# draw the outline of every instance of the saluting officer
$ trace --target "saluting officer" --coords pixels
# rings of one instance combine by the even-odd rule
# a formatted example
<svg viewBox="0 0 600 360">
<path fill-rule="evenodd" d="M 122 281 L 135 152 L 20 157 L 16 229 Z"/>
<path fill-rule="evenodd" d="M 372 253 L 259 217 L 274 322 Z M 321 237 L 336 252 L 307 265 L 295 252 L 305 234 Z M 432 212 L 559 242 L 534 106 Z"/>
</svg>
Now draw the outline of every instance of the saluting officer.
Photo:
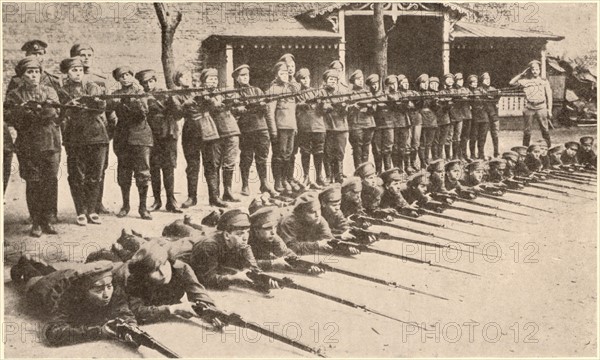
<svg viewBox="0 0 600 360">
<path fill-rule="evenodd" d="M 242 195 L 250 195 L 249 184 L 249 180 L 250 168 L 254 160 L 256 160 L 256 169 L 261 183 L 260 188 L 261 193 L 267 192 L 274 196 L 278 195 L 270 186 L 267 180 L 267 158 L 268 158 L 271 140 L 277 137 L 277 128 L 274 119 L 270 118 L 268 122 L 266 116 L 267 108 L 262 99 L 244 106 L 233 107 L 234 114 L 238 116 L 238 124 L 241 133 L 240 138 L 240 167 L 242 178 Z M 233 70 L 232 76 L 235 80 L 236 86 L 242 89 L 236 97 L 246 97 L 259 96 L 263 95 L 263 91 L 259 88 L 250 85 L 250 69 L 248 65 L 244 64 Z"/>
<path fill-rule="evenodd" d="M 57 233 L 51 223 L 56 205 L 58 189 L 58 168 L 60 163 L 61 143 L 61 136 L 59 127 L 56 122 L 58 115 L 55 108 L 38 104 L 43 102 L 58 103 L 59 99 L 56 90 L 40 83 L 41 76 L 43 72 L 42 66 L 36 57 L 26 57 L 17 63 L 15 69 L 16 75 L 19 79 L 17 87 L 7 94 L 5 110 L 5 120 L 18 131 L 15 146 L 19 161 L 20 175 L 26 182 L 26 200 L 32 223 L 30 235 L 36 237 L 41 237 L 42 233 L 53 234 Z M 27 104 L 30 100 L 37 103 Z"/>
<path fill-rule="evenodd" d="M 86 79 L 95 83 L 101 88 L 102 94 L 106 94 L 107 92 L 106 77 L 97 73 L 94 67 L 95 53 L 91 45 L 78 43 L 73 45 L 70 50 L 70 57 L 80 57 L 83 64 L 84 72 Z M 99 187 L 98 198 L 95 212 L 98 214 L 108 214 L 111 212 L 103 206 L 103 199 L 105 173 L 108 167 L 109 159 L 109 148 L 107 145 L 106 150 L 104 165 L 102 170 L 102 174 Z M 116 121 L 116 116 L 114 112 L 106 111 L 106 117 L 107 121 L 106 128 L 109 140 L 113 138 Z"/>
<path fill-rule="evenodd" d="M 123 204 L 116 217 L 126 217 L 130 210 L 130 191 L 132 180 L 132 174 L 135 178 L 139 196 L 139 213 L 143 220 L 151 220 L 152 218 L 146 207 L 146 200 L 150 178 L 150 151 L 153 144 L 152 131 L 147 121 L 148 107 L 145 99 L 126 98 L 109 103 L 116 113 L 118 121 L 116 125 L 113 149 L 118 158 L 117 179 L 121 188 Z M 144 94 L 143 88 L 135 82 L 133 71 L 126 65 L 113 70 L 113 77 L 121 84 L 121 89 L 116 90 L 113 94 Z"/>
<path fill-rule="evenodd" d="M 68 102 L 73 103 L 73 99 L 83 96 L 87 97 L 76 101 L 83 106 L 94 110 L 66 110 L 63 136 L 67 157 L 68 180 L 77 215 L 77 223 L 83 227 L 89 222 L 95 224 L 101 224 L 100 218 L 96 212 L 98 199 L 109 140 L 107 129 L 106 110 L 106 102 L 93 97 L 103 94 L 102 88 L 85 77 L 83 63 L 79 57 L 71 57 L 63 60 L 60 64 L 60 71 L 68 75 L 63 85 L 63 91 L 69 97 Z"/>
<path fill-rule="evenodd" d="M 156 211 L 162 207 L 161 194 L 161 170 L 167 197 L 166 210 L 173 213 L 181 213 L 174 195 L 174 172 L 177 162 L 177 142 L 179 135 L 178 116 L 173 113 L 172 99 L 164 96 L 159 98 L 151 97 L 148 100 L 148 121 L 149 125 L 152 130 L 154 146 L 152 147 L 150 157 L 150 167 L 151 181 L 154 199 L 154 203 L 150 206 L 149 211 Z M 155 71 L 151 69 L 138 71 L 135 76 L 138 81 L 144 88 L 145 92 L 150 93 L 163 90 L 157 87 L 157 77 Z"/>
<path fill-rule="evenodd" d="M 523 143 L 524 146 L 529 146 L 531 137 L 531 129 L 534 118 L 538 124 L 543 137 L 548 147 L 551 147 L 551 140 L 549 130 L 549 121 L 552 117 L 553 99 L 552 90 L 549 81 L 541 77 L 541 61 L 534 60 L 529 63 L 528 68 L 513 78 L 509 83 L 512 86 L 516 85 L 524 89 L 526 100 L 526 105 L 524 111 L 524 120 L 525 124 L 524 128 Z"/>
</svg>

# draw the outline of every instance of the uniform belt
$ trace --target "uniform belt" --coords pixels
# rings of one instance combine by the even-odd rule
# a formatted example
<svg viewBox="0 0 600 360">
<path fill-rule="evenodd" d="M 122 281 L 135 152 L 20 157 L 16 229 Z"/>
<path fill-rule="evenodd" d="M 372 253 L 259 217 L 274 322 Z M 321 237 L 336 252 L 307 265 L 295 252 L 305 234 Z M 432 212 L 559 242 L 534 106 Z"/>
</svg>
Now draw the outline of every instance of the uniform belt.
<svg viewBox="0 0 600 360">
<path fill-rule="evenodd" d="M 546 101 L 544 100 L 542 101 L 535 102 L 529 101 L 527 101 L 527 103 L 528 105 L 537 106 L 545 103 Z"/>
</svg>

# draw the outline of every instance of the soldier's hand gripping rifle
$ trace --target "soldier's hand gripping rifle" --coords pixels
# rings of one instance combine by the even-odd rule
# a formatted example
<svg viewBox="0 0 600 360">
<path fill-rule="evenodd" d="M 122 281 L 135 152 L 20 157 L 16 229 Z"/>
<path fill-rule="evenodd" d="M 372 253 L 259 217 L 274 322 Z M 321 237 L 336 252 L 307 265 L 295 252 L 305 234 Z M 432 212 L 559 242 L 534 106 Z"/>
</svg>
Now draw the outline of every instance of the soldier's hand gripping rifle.
<svg viewBox="0 0 600 360">
<path fill-rule="evenodd" d="M 198 302 L 192 307 L 199 317 L 213 323 L 215 319 L 225 325 L 231 325 L 251 330 L 302 350 L 316 355 L 320 357 L 325 357 L 321 350 L 313 348 L 300 342 L 282 335 L 263 327 L 256 323 L 246 321 L 239 315 L 235 313 L 230 313 L 203 302 Z"/>
<path fill-rule="evenodd" d="M 114 328 L 118 338 L 123 340 L 130 336 L 136 345 L 144 346 L 157 351 L 161 354 L 168 358 L 180 358 L 180 356 L 159 342 L 146 332 L 142 330 L 136 325 L 128 324 L 122 319 L 117 319 Z"/>
<path fill-rule="evenodd" d="M 255 281 L 264 283 L 270 280 L 275 281 L 283 287 L 298 290 L 338 303 L 354 308 L 363 310 L 363 311 L 405 324 L 410 324 L 418 328 L 423 329 L 422 327 L 413 322 L 408 322 L 368 307 L 334 295 L 322 292 L 318 290 L 301 285 L 296 283 L 291 279 L 287 277 L 281 278 L 263 273 L 256 273 L 252 272 L 247 275 Z"/>
<path fill-rule="evenodd" d="M 447 298 L 440 296 L 417 290 L 407 286 L 400 285 L 395 282 L 382 279 L 359 273 L 352 271 L 346 270 L 332 266 L 323 262 L 316 263 L 304 260 L 294 257 L 290 257 L 285 259 L 291 266 L 295 268 L 297 267 L 304 268 L 312 266 L 316 266 L 326 271 L 335 272 L 348 276 L 380 284 L 421 294 L 444 300 L 448 300 Z"/>
<path fill-rule="evenodd" d="M 194 94 L 196 97 L 201 96 L 212 97 L 220 95 L 226 95 L 240 92 L 242 88 L 226 88 L 224 89 L 203 87 L 205 88 L 185 88 L 141 93 L 133 94 L 113 94 L 91 95 L 84 95 L 75 99 L 96 98 L 104 100 L 113 100 L 141 98 L 160 97 L 187 94 Z"/>
</svg>

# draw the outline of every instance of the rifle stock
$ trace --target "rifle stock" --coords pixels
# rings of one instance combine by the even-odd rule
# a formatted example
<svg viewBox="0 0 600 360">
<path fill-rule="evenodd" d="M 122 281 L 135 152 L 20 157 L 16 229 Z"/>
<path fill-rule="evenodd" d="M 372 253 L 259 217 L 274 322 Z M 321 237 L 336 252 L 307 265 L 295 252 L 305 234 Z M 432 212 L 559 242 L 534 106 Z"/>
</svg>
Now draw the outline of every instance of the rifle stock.
<svg viewBox="0 0 600 360">
<path fill-rule="evenodd" d="M 120 339 L 124 339 L 126 335 L 130 335 L 135 343 L 149 348 L 157 351 L 168 358 L 180 358 L 180 356 L 156 340 L 150 335 L 146 332 L 142 330 L 137 326 L 126 323 L 123 319 L 117 319 L 116 330 L 117 335 Z"/>
</svg>

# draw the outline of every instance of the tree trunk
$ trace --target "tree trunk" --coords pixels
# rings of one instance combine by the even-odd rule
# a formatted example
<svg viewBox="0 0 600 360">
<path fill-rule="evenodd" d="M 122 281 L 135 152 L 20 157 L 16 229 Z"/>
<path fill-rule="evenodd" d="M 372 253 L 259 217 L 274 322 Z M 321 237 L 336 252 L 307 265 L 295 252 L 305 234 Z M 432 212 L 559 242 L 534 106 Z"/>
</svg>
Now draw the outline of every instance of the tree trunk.
<svg viewBox="0 0 600 360">
<path fill-rule="evenodd" d="M 374 3 L 374 12 L 373 23 L 375 30 L 375 47 L 374 51 L 376 68 L 376 72 L 380 75 L 382 80 L 387 76 L 388 61 L 387 60 L 388 47 L 386 29 L 385 31 L 383 3 Z"/>
<path fill-rule="evenodd" d="M 182 14 L 179 10 L 172 14 L 170 13 L 166 7 L 167 5 L 163 3 L 154 3 L 155 10 L 161 27 L 161 35 L 162 53 L 161 57 L 166 85 L 169 90 L 175 87 L 172 76 L 175 68 L 175 64 L 172 45 L 173 45 L 174 36 L 177 28 L 182 19 Z"/>
</svg>

